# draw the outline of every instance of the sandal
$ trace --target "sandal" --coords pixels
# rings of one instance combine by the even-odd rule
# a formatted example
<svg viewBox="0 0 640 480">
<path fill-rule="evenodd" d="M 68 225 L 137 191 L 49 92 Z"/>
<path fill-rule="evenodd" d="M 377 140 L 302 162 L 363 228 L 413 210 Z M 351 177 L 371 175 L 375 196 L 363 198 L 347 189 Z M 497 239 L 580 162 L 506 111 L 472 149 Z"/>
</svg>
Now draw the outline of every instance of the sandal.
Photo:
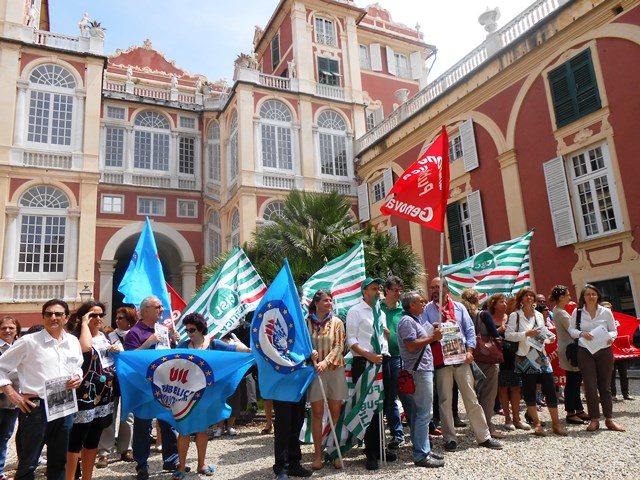
<svg viewBox="0 0 640 480">
<path fill-rule="evenodd" d="M 594 419 L 593 418 L 590 422 L 590 423 L 586 429 L 588 431 L 595 431 L 599 429 L 599 421 Z"/>
<path fill-rule="evenodd" d="M 546 433 L 541 425 L 534 426 L 533 433 L 534 435 L 543 437 L 546 436 Z"/>
<path fill-rule="evenodd" d="M 213 476 L 213 475 L 215 471 L 214 467 L 208 466 L 207 467 L 201 470 L 198 470 L 198 474 L 206 476 Z"/>
<path fill-rule="evenodd" d="M 590 421 L 591 419 L 591 417 L 584 411 L 580 411 L 582 412 L 576 412 L 576 414 L 575 415 L 585 421 Z"/>
<path fill-rule="evenodd" d="M 177 471 L 173 473 L 172 479 L 175 480 L 183 480 L 185 475 L 185 472 L 179 471 Z"/>
<path fill-rule="evenodd" d="M 566 420 L 567 424 L 582 425 L 586 423 L 583 419 L 580 418 L 580 416 L 574 413 L 574 414 L 566 416 Z"/>
<path fill-rule="evenodd" d="M 626 431 L 625 428 L 619 425 L 612 419 L 606 419 L 605 422 L 606 427 L 610 430 L 615 431 L 622 432 Z"/>
</svg>

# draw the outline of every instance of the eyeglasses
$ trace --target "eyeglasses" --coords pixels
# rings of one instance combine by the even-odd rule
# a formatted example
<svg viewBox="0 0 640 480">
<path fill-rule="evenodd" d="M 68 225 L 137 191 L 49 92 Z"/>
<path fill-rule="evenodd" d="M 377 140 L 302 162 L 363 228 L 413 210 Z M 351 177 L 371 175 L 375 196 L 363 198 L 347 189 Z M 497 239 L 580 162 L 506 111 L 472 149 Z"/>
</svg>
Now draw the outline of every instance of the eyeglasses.
<svg viewBox="0 0 640 480">
<path fill-rule="evenodd" d="M 92 313 L 88 315 L 90 319 L 103 318 L 106 316 L 106 313 Z"/>
<path fill-rule="evenodd" d="M 164 308 L 162 304 L 158 305 L 155 306 L 151 305 L 146 306 L 149 308 L 162 309 Z"/>
<path fill-rule="evenodd" d="M 44 317 L 50 318 L 56 316 L 54 317 L 59 318 L 64 316 L 67 314 L 63 311 L 56 311 L 54 312 L 48 311 L 43 313 Z"/>
<path fill-rule="evenodd" d="M 185 328 L 185 331 L 188 333 L 193 333 L 197 331 L 197 328 Z"/>
</svg>

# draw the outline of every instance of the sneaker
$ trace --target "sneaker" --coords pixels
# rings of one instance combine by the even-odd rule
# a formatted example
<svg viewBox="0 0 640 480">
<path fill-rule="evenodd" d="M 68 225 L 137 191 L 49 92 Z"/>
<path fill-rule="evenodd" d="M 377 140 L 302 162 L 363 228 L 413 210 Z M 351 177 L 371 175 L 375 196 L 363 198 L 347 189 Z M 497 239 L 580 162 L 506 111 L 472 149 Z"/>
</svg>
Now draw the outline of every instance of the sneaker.
<svg viewBox="0 0 640 480">
<path fill-rule="evenodd" d="M 145 470 L 141 470 L 137 471 L 136 478 L 138 480 L 147 480 L 149 479 L 149 475 L 148 470 L 144 469 Z"/>
<path fill-rule="evenodd" d="M 446 452 L 452 452 L 456 451 L 457 447 L 457 443 L 454 441 L 446 441 L 444 447 Z"/>
<path fill-rule="evenodd" d="M 430 455 L 425 458 L 419 461 L 414 462 L 416 466 L 420 467 L 431 468 L 435 468 L 444 467 L 444 460 L 440 460 Z"/>
<path fill-rule="evenodd" d="M 479 444 L 479 446 L 480 446 L 491 449 L 501 450 L 504 446 L 499 442 L 492 438 L 489 438 L 489 439 Z"/>
<path fill-rule="evenodd" d="M 228 435 L 230 436 L 234 436 L 238 435 L 238 433 L 236 429 L 232 427 L 229 427 L 227 430 Z"/>
<path fill-rule="evenodd" d="M 95 463 L 95 467 L 100 469 L 101 468 L 107 468 L 109 464 L 108 456 L 104 455 L 100 455 Z"/>
<path fill-rule="evenodd" d="M 466 422 L 462 421 L 459 417 L 454 417 L 454 426 L 455 428 L 459 428 L 466 427 L 467 426 Z"/>
<path fill-rule="evenodd" d="M 432 451 L 430 451 L 428 455 L 438 460 L 443 460 L 444 458 L 444 456 L 436 453 Z"/>
<path fill-rule="evenodd" d="M 629 401 L 634 401 L 634 398 L 628 395 L 624 396 L 624 398 L 623 396 L 624 400 Z"/>
<path fill-rule="evenodd" d="M 213 437 L 215 438 L 219 438 L 221 437 L 223 433 L 223 429 L 220 427 L 218 427 L 215 431 Z"/>
<path fill-rule="evenodd" d="M 396 450 L 400 448 L 398 447 L 404 446 L 406 443 L 404 439 L 395 439 L 390 442 L 389 441 L 388 448 L 394 450 Z"/>
<path fill-rule="evenodd" d="M 296 465 L 290 465 L 288 468 L 288 472 L 287 470 L 288 475 L 298 477 L 309 477 L 313 474 L 312 470 L 303 467 L 299 464 L 294 464 Z"/>
</svg>

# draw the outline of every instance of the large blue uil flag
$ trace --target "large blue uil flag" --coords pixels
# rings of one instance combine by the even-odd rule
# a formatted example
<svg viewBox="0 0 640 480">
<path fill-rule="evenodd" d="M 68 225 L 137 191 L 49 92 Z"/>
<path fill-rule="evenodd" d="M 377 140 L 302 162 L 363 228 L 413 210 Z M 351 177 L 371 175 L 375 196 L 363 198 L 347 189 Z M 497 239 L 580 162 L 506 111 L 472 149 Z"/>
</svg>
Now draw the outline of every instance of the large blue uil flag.
<svg viewBox="0 0 640 480">
<path fill-rule="evenodd" d="M 312 352 L 311 340 L 304 319 L 295 285 L 286 258 L 285 264 L 272 283 L 255 312 L 251 328 L 251 345 L 259 372 L 259 385 L 263 398 L 267 399 L 293 402 L 299 401 L 316 374 L 311 362 L 307 361 Z"/>
<path fill-rule="evenodd" d="M 207 427 L 227 418 L 231 415 L 231 407 L 226 404 L 226 399 L 231 396 L 254 361 L 253 356 L 249 353 L 242 353 L 222 351 L 183 349 L 152 350 L 120 352 L 116 357 L 116 366 L 122 394 L 122 418 L 132 411 L 136 417 L 145 419 L 158 418 L 172 425 L 180 434 L 187 435 L 206 430 Z"/>
</svg>

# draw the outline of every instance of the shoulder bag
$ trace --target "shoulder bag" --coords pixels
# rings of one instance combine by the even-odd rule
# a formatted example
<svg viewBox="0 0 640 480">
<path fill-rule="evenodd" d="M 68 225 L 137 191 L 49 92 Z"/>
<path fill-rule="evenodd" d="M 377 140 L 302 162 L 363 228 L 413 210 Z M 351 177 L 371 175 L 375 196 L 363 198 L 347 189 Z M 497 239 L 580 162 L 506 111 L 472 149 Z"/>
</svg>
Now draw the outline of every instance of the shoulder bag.
<svg viewBox="0 0 640 480">
<path fill-rule="evenodd" d="M 512 341 L 504 340 L 503 343 L 503 350 L 514 354 L 516 353 L 519 347 L 519 341 Z M 520 331 L 519 330 L 520 321 L 520 317 L 518 312 L 516 312 L 517 316 L 516 327 L 516 332 Z"/>
<path fill-rule="evenodd" d="M 487 312 L 479 312 L 476 316 L 474 322 L 477 334 L 476 337 L 476 346 L 473 352 L 473 357 L 476 362 L 491 364 L 504 363 L 504 357 L 502 347 L 502 338 L 497 338 L 487 335 L 482 335 L 481 333 L 482 320 L 479 320 L 481 313 L 490 314 Z"/>
<path fill-rule="evenodd" d="M 578 340 L 580 339 L 576 339 L 567 345 L 565 353 L 567 359 L 570 363 L 572 367 L 578 367 Z M 577 310 L 576 324 L 576 328 L 580 331 L 582 309 Z"/>
</svg>

